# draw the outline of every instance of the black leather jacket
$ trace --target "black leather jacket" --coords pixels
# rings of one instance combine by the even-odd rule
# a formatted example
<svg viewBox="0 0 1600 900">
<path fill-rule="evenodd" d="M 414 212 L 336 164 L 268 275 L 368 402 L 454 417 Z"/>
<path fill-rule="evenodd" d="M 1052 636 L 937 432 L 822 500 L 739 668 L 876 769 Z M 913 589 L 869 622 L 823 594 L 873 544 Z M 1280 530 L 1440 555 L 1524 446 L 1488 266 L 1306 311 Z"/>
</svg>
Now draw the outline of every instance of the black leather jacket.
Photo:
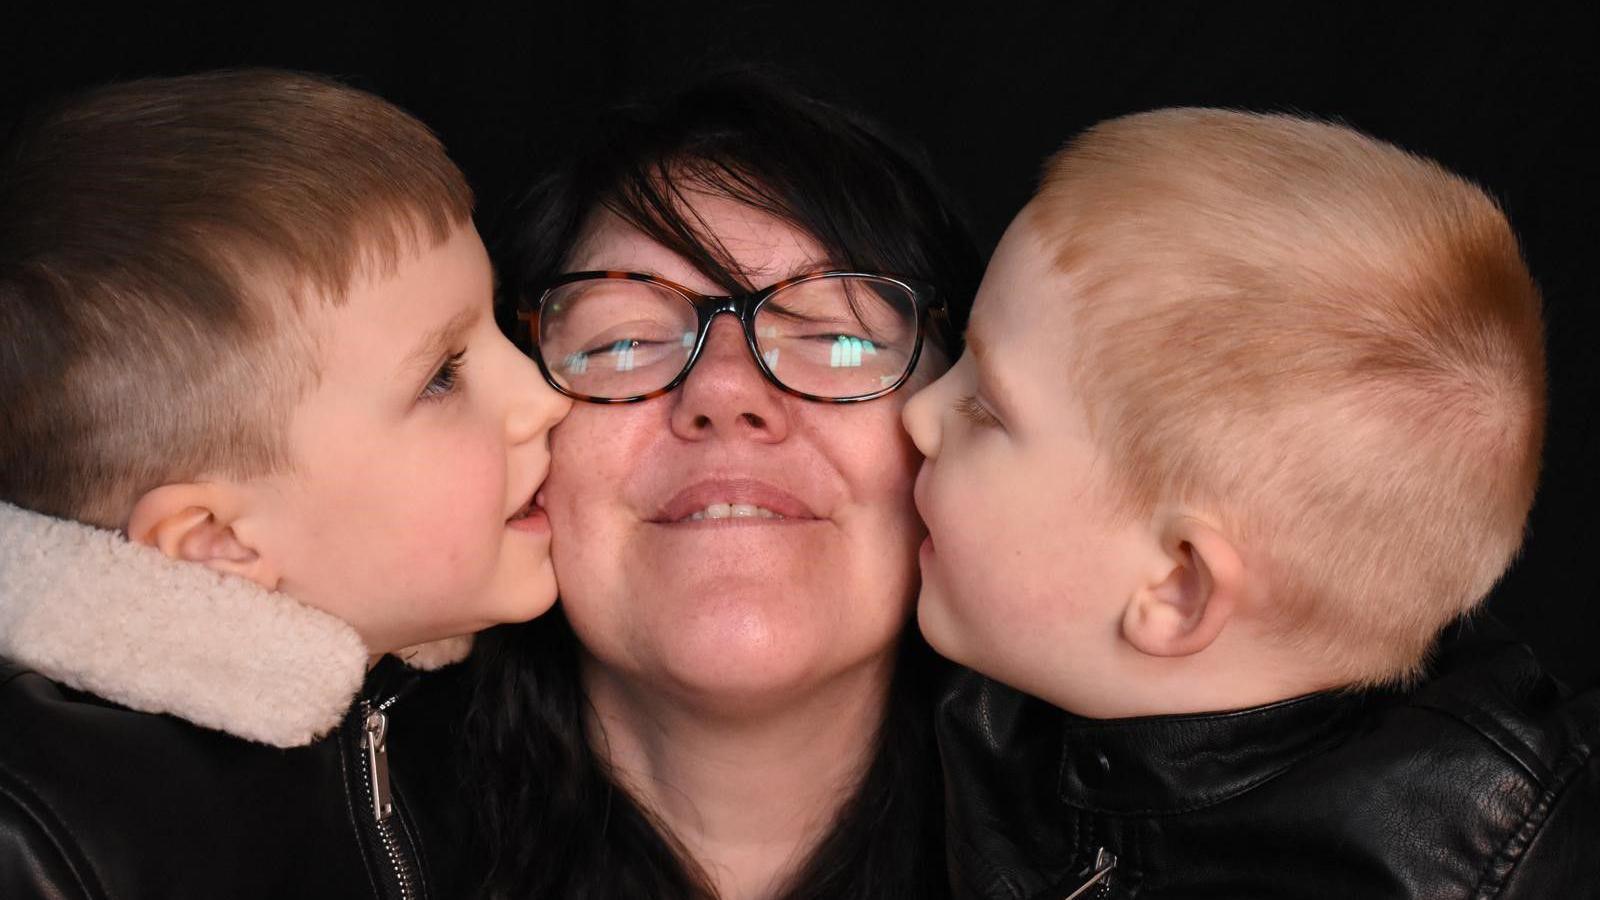
<svg viewBox="0 0 1600 900">
<path fill-rule="evenodd" d="M 949 863 L 956 897 L 1001 900 L 1083 898 L 1339 898 L 1499 898 L 1503 900 L 1570 900 L 1600 898 L 1600 689 L 1570 698 L 1541 670 L 1525 646 L 1462 646 L 1423 687 L 1409 694 L 1331 693 L 1230 713 L 1101 721 L 1080 719 L 971 673 L 958 677 L 942 700 L 937 724 L 947 783 Z M 1095 877 L 1097 857 L 1108 873 L 1077 895 Z"/>
<path fill-rule="evenodd" d="M 433 853 L 442 824 L 429 818 L 436 810 L 460 804 L 432 795 L 443 783 L 429 763 L 445 760 L 451 736 L 450 671 L 420 677 L 390 656 L 370 673 L 360 698 L 334 733 L 304 747 L 274 748 L 189 724 L 175 717 L 136 712 L 71 689 L 0 659 L 0 899 L 131 898 L 296 898 L 419 900 L 454 897 L 452 861 Z"/>
</svg>

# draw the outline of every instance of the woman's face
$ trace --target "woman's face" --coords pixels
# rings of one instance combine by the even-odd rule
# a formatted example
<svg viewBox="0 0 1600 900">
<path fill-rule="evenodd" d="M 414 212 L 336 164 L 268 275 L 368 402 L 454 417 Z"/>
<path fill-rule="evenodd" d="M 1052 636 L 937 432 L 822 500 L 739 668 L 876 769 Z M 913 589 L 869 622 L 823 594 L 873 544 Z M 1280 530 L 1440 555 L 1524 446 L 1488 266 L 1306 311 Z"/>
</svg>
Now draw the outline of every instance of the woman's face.
<svg viewBox="0 0 1600 900">
<path fill-rule="evenodd" d="M 943 365 L 937 352 L 926 353 L 912 382 L 890 396 L 860 404 L 822 404 L 787 395 L 761 377 L 734 317 L 717 316 L 696 366 L 679 389 L 643 403 L 608 406 L 579 403 L 552 437 L 553 462 L 543 497 L 555 534 L 552 552 L 566 613 L 583 646 L 601 667 L 668 691 L 726 706 L 771 703 L 859 667 L 888 660 L 917 590 L 917 550 L 924 534 L 910 497 L 919 458 L 898 422 L 902 403 Z M 754 288 L 831 265 L 812 238 L 757 210 L 721 197 L 692 193 L 690 217 L 724 245 Z M 689 263 L 604 211 L 593 219 L 569 261 L 569 270 L 620 270 L 654 274 L 707 294 L 724 292 Z M 744 505 L 727 518 L 695 516 L 713 505 Z"/>
</svg>

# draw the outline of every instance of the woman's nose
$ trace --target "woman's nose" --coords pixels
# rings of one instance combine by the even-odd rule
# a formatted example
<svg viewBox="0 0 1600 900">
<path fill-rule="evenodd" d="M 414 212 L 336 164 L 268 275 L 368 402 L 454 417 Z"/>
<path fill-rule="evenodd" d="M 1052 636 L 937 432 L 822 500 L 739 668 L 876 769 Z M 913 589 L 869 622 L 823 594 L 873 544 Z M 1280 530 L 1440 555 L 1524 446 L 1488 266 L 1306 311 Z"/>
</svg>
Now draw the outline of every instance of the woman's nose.
<svg viewBox="0 0 1600 900">
<path fill-rule="evenodd" d="M 761 374 L 749 349 L 739 322 L 732 315 L 718 315 L 712 322 L 699 358 L 676 394 L 671 424 L 676 435 L 690 440 L 713 436 L 749 438 L 776 443 L 786 438 L 788 427 L 788 404 L 786 395 Z"/>
</svg>

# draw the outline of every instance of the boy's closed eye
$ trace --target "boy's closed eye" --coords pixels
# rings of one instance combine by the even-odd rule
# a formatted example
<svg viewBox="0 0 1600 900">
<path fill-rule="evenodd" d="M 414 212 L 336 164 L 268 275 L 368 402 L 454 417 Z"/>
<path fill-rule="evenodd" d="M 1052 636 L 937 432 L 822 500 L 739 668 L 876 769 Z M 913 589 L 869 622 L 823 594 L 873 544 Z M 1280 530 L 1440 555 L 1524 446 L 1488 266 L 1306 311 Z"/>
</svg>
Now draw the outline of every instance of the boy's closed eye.
<svg viewBox="0 0 1600 900">
<path fill-rule="evenodd" d="M 1001 425 L 1001 421 L 985 407 L 975 394 L 964 396 L 957 400 L 955 407 L 956 412 L 975 425 L 986 427 L 996 427 Z"/>
</svg>

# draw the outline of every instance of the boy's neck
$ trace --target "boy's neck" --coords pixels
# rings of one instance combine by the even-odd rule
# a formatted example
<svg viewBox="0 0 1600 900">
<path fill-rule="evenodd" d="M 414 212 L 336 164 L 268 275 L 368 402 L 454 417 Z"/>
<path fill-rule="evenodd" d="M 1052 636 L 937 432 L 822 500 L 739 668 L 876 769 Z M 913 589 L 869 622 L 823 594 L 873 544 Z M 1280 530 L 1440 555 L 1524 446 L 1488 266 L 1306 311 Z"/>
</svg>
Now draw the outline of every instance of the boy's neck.
<svg viewBox="0 0 1600 900">
<path fill-rule="evenodd" d="M 1206 650 L 1186 656 L 1159 657 L 1143 653 L 1120 641 L 1104 667 L 1107 677 L 1086 691 L 1081 684 L 1040 698 L 1080 716 L 1102 719 L 1223 712 L 1257 707 L 1348 685 L 1324 672 L 1303 649 L 1290 646 L 1279 636 L 1265 638 L 1237 626 L 1224 633 Z"/>
</svg>

